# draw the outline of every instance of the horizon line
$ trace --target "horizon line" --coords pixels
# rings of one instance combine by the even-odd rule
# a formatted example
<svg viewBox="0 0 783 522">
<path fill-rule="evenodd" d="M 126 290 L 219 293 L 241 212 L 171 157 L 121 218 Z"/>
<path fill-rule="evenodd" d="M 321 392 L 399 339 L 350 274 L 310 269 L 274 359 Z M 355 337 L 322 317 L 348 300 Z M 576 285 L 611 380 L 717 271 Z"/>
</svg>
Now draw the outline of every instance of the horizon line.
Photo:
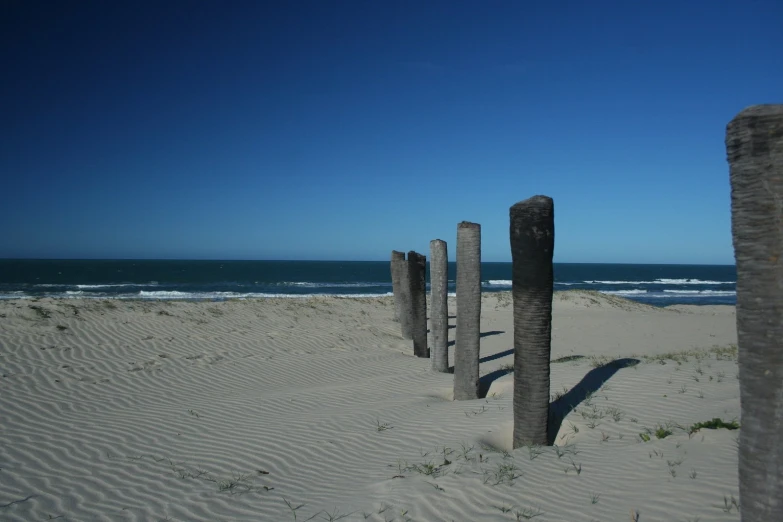
<svg viewBox="0 0 783 522">
<path fill-rule="evenodd" d="M 307 262 L 342 263 L 387 263 L 391 260 L 368 259 L 363 260 L 305 259 L 243 259 L 239 258 L 231 259 L 209 258 L 157 258 L 153 257 L 145 258 L 114 258 L 94 257 L 90 258 L 72 257 L 0 257 L 0 261 L 194 261 L 217 262 L 295 262 L 299 263 Z M 553 264 L 605 265 L 650 265 L 673 266 L 731 266 L 736 267 L 736 263 L 698 263 L 670 262 L 666 263 L 656 262 L 595 262 L 553 261 Z M 482 260 L 481 263 L 512 263 L 512 261 L 494 261 Z M 455 263 L 457 260 L 449 260 L 448 263 Z"/>
</svg>

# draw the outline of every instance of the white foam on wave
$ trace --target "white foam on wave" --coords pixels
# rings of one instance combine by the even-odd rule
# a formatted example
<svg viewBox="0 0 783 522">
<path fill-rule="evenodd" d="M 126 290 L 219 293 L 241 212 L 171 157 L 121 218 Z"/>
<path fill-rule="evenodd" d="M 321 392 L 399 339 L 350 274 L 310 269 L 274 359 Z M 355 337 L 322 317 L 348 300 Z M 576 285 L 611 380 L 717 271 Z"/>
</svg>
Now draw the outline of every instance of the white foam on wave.
<svg viewBox="0 0 783 522">
<path fill-rule="evenodd" d="M 512 286 L 512 281 L 510 280 L 489 280 L 485 282 L 482 283 L 484 284 L 494 286 Z"/>
<path fill-rule="evenodd" d="M 685 285 L 714 285 L 731 284 L 735 284 L 737 281 L 715 281 L 709 280 L 687 279 L 657 279 L 655 283 L 660 284 Z"/>
<path fill-rule="evenodd" d="M 29 299 L 33 297 L 26 294 L 22 291 L 11 291 L 6 293 L 0 294 L 0 299 Z"/>
<path fill-rule="evenodd" d="M 732 297 L 736 296 L 736 292 L 732 291 L 704 290 L 665 290 L 657 292 L 649 292 L 646 290 L 620 290 L 616 291 L 606 290 L 599 290 L 599 292 L 604 294 L 625 296 L 642 295 L 646 298 L 659 299 L 668 299 L 687 298 L 691 297 L 695 298 L 704 297 Z"/>
<path fill-rule="evenodd" d="M 697 295 L 720 296 L 732 296 L 736 295 L 736 291 L 707 290 L 671 290 L 667 289 L 662 291 L 665 293 L 674 294 L 686 296 Z"/>
<path fill-rule="evenodd" d="M 280 282 L 273 285 L 286 286 L 292 286 L 310 288 L 355 288 L 378 287 L 384 287 L 391 286 L 391 282 L 355 282 L 351 283 L 347 282 Z"/>
<path fill-rule="evenodd" d="M 150 287 L 157 286 L 157 282 L 152 282 L 148 283 L 128 283 L 106 284 L 79 284 L 75 285 L 79 290 L 90 289 L 113 288 L 130 287 Z"/>
<path fill-rule="evenodd" d="M 657 279 L 653 281 L 614 281 L 592 280 L 583 281 L 587 284 L 624 285 L 652 285 L 656 284 L 677 285 L 722 285 L 735 284 L 735 281 L 718 281 L 691 279 Z"/>
<path fill-rule="evenodd" d="M 233 292 L 192 292 L 170 291 L 140 291 L 139 294 L 117 296 L 118 298 L 127 299 L 137 298 L 165 300 L 184 299 L 204 300 L 211 299 L 242 299 L 265 298 L 296 298 L 300 299 L 314 297 L 330 297 L 351 298 L 374 297 L 382 297 L 391 296 L 392 292 L 382 293 L 338 294 L 331 293 L 315 294 L 262 293 L 254 292 L 243 293 Z"/>
</svg>

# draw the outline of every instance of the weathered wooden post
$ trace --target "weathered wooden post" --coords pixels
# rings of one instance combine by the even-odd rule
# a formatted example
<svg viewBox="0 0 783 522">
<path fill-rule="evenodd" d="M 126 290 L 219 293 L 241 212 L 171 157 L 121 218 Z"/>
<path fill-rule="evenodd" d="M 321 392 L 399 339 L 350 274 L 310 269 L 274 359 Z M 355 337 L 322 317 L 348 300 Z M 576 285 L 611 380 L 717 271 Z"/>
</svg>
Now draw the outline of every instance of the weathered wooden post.
<svg viewBox="0 0 783 522">
<path fill-rule="evenodd" d="M 427 341 L 427 320 L 426 297 L 426 256 L 411 250 L 408 254 L 408 275 L 411 300 L 411 333 L 413 342 L 414 354 L 418 357 L 429 357 L 430 353 Z"/>
<path fill-rule="evenodd" d="M 741 424 L 739 440 L 739 486 L 741 519 L 745 522 L 783 520 L 783 445 L 780 440 L 783 429 L 783 105 L 758 105 L 743 110 L 727 125 L 725 141 L 730 172 L 732 221 L 732 232 L 737 271 L 737 302 L 736 311 L 739 357 Z"/>
<path fill-rule="evenodd" d="M 468 222 L 458 223 L 457 238 L 456 296 L 457 304 L 457 317 L 454 362 L 454 400 L 469 400 L 479 398 L 480 317 L 481 313 L 481 228 L 479 224 Z"/>
<path fill-rule="evenodd" d="M 513 447 L 548 444 L 548 421 L 550 390 L 551 325 L 552 319 L 554 227 L 554 207 L 552 198 L 544 196 L 535 196 L 510 207 L 510 241 L 512 257 L 512 280 L 514 347 Z"/>
<path fill-rule="evenodd" d="M 432 370 L 439 372 L 448 372 L 448 274 L 447 243 L 439 239 L 430 241 L 430 261 L 431 307 L 430 318 L 432 337 Z"/>
</svg>

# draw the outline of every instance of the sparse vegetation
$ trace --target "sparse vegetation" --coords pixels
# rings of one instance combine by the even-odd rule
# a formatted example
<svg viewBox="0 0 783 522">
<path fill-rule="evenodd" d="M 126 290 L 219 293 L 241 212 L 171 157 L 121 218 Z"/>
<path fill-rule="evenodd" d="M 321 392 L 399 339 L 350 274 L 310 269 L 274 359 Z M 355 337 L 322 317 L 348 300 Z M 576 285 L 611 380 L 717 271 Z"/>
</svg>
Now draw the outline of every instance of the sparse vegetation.
<svg viewBox="0 0 783 522">
<path fill-rule="evenodd" d="M 739 512 L 740 510 L 740 506 L 738 502 L 732 494 L 729 498 L 725 494 L 723 498 L 724 502 L 722 509 L 725 513 L 731 513 L 733 509 Z"/>
<path fill-rule="evenodd" d="M 48 310 L 38 305 L 28 305 L 28 307 L 34 311 L 38 316 L 39 318 L 43 319 L 47 319 L 51 317 L 51 311 Z"/>
<path fill-rule="evenodd" d="M 516 510 L 513 512 L 515 516 L 517 521 L 528 520 L 544 514 L 539 508 L 535 508 L 529 507 L 522 510 Z"/>
<path fill-rule="evenodd" d="M 484 484 L 489 484 L 495 486 L 502 484 L 513 485 L 516 478 L 520 478 L 521 474 L 516 466 L 513 462 L 499 462 L 496 469 L 490 471 L 484 470 Z"/>
<path fill-rule="evenodd" d="M 700 422 L 692 425 L 688 431 L 690 435 L 702 429 L 719 429 L 724 428 L 730 430 L 735 430 L 740 428 L 740 425 L 735 419 L 727 422 L 719 418 L 713 418 L 712 420 Z"/>
</svg>

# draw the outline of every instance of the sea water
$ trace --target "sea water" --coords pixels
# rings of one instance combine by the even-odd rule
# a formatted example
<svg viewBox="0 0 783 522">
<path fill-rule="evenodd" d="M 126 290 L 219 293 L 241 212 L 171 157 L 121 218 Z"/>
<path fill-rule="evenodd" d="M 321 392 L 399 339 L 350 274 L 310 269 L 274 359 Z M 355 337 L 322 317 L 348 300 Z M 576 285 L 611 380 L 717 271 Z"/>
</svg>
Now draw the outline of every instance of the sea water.
<svg viewBox="0 0 783 522">
<path fill-rule="evenodd" d="M 390 262 L 340 261 L 220 261 L 188 260 L 0 260 L 0 298 L 60 297 L 138 299 L 213 299 L 283 297 L 300 297 L 314 295 L 361 297 L 391 295 Z M 554 268 L 555 290 L 587 289 L 660 306 L 675 304 L 736 304 L 736 268 L 732 265 L 581 264 L 555 263 Z M 482 291 L 487 292 L 511 290 L 512 263 L 482 263 Z M 449 262 L 449 292 L 455 292 L 456 264 Z"/>
</svg>

